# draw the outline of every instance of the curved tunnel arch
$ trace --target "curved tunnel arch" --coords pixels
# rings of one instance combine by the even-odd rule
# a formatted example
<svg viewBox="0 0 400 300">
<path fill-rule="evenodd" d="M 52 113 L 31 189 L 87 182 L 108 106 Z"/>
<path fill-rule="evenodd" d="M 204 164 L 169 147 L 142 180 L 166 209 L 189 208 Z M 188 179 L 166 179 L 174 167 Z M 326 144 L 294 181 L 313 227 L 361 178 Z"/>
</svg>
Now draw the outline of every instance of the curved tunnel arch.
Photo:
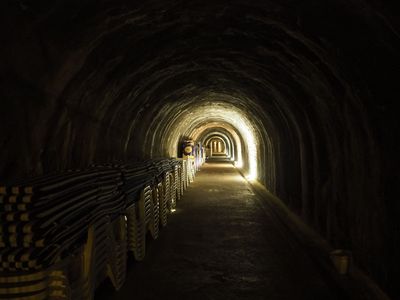
<svg viewBox="0 0 400 300">
<path fill-rule="evenodd" d="M 357 259 L 366 270 L 377 278 L 386 278 L 386 269 L 400 261 L 396 243 L 385 236 L 396 236 L 398 206 L 389 199 L 396 196 L 394 189 L 397 174 L 392 161 L 397 155 L 395 144 L 398 124 L 395 106 L 400 44 L 398 40 L 399 27 L 392 9 L 376 1 L 336 1 L 291 3 L 283 1 L 256 2 L 238 1 L 231 5 L 218 1 L 208 5 L 195 1 L 184 6 L 174 2 L 165 5 L 154 1 L 139 6 L 119 1 L 86 1 L 74 4 L 62 0 L 55 3 L 43 1 L 25 6 L 8 4 L 4 19 L 9 26 L 2 27 L 5 44 L 3 48 L 5 89 L 1 103 L 3 111 L 0 164 L 2 178 L 9 179 L 83 167 L 92 163 L 119 160 L 141 160 L 149 157 L 176 156 L 178 143 L 183 136 L 201 137 L 206 122 L 230 124 L 228 131 L 243 151 L 243 168 L 258 177 L 263 184 L 337 247 L 347 245 L 352 247 Z M 220 117 L 222 112 L 240 115 L 244 119 L 239 123 L 232 116 Z M 259 162 L 256 167 L 250 155 L 256 155 Z M 389 257 L 390 263 L 376 257 Z M 254 140 L 246 141 L 249 132 Z"/>
<path fill-rule="evenodd" d="M 209 147 L 214 148 L 215 146 L 216 145 L 211 145 L 215 142 L 219 142 L 220 144 L 220 148 L 222 149 L 217 149 L 222 153 L 223 153 L 228 157 L 230 158 L 231 156 L 231 145 L 229 141 L 230 140 L 225 139 L 225 137 L 218 134 L 214 134 L 206 141 L 205 146 L 211 148 Z"/>
<path fill-rule="evenodd" d="M 202 143 L 203 144 L 207 147 L 210 147 L 210 143 L 214 138 L 218 138 L 224 141 L 225 149 L 227 149 L 227 156 L 233 161 L 235 161 L 235 154 L 237 151 L 237 147 L 232 140 L 232 138 L 218 131 L 213 131 L 207 134 L 203 134 L 203 138 L 201 139 Z"/>
<path fill-rule="evenodd" d="M 235 128 L 228 124 L 224 124 L 224 126 L 217 122 L 209 122 L 201 126 L 198 126 L 193 132 L 193 137 L 198 140 L 202 141 L 204 144 L 205 137 L 214 132 L 225 135 L 231 142 L 234 150 L 235 163 L 238 167 L 242 167 L 243 163 L 242 146 L 244 143 L 243 139 L 240 134 Z"/>
<path fill-rule="evenodd" d="M 206 145 L 206 146 L 210 146 L 210 145 L 210 143 L 214 145 L 211 145 L 212 148 L 214 149 L 213 152 L 218 152 L 218 154 L 224 154 L 228 156 L 230 151 L 229 143 L 227 143 L 225 139 L 221 136 L 217 135 L 213 135 L 215 136 L 212 136 Z"/>
<path fill-rule="evenodd" d="M 262 137 L 257 122 L 254 117 L 250 117 L 243 111 L 242 111 L 228 102 L 210 102 L 202 100 L 197 102 L 196 106 L 184 109 L 180 106 L 177 107 L 181 110 L 175 112 L 173 110 L 167 115 L 161 110 L 153 120 L 152 124 L 155 124 L 155 128 L 148 131 L 152 133 L 151 142 L 147 141 L 145 143 L 146 147 L 154 149 L 154 141 L 161 141 L 160 145 L 166 145 L 168 148 L 164 150 L 167 155 L 172 156 L 177 156 L 176 146 L 183 137 L 192 137 L 192 132 L 202 124 L 206 124 L 210 122 L 215 122 L 223 124 L 228 124 L 239 132 L 242 137 L 243 143 L 243 149 L 245 156 L 243 160 L 243 165 L 245 170 L 251 178 L 257 179 L 258 169 L 257 161 L 258 153 L 257 146 L 269 137 Z M 212 95 L 216 97 L 220 95 Z"/>
</svg>

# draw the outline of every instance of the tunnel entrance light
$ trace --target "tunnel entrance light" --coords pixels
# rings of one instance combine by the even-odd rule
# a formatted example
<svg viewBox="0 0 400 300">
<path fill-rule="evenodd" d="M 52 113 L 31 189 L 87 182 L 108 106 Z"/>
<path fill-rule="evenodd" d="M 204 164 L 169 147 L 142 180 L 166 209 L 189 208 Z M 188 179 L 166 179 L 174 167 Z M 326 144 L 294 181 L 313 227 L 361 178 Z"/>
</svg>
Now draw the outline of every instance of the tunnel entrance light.
<svg viewBox="0 0 400 300">
<path fill-rule="evenodd" d="M 227 130 L 219 124 L 219 128 L 211 127 L 211 133 L 208 127 L 202 131 L 207 133 L 203 136 L 199 138 L 206 146 L 208 156 L 210 159 L 214 155 L 222 156 L 231 160 L 234 161 L 235 154 L 237 150 L 238 145 L 236 141 L 233 141 L 234 137 L 226 134 L 219 130 Z M 215 146 L 215 140 L 221 143 L 221 151 L 215 151 L 217 150 Z"/>
<path fill-rule="evenodd" d="M 234 157 L 234 163 L 236 167 L 242 169 L 246 176 L 252 180 L 257 180 L 258 176 L 257 172 L 259 139 L 258 134 L 257 122 L 249 117 L 248 112 L 244 111 L 230 103 L 213 101 L 209 101 L 197 106 L 182 111 L 174 117 L 173 122 L 167 126 L 171 128 L 168 150 L 171 156 L 176 156 L 176 146 L 183 137 L 187 137 L 197 141 L 210 137 L 210 130 L 216 130 L 222 138 L 221 142 L 210 146 L 214 146 L 214 150 L 219 153 L 224 152 L 224 147 L 229 159 Z M 224 133 L 228 133 L 229 137 L 225 142 L 223 137 Z M 222 129 L 220 132 L 218 128 Z"/>
<path fill-rule="evenodd" d="M 235 165 L 238 168 L 248 167 L 248 173 L 246 176 L 251 180 L 257 180 L 257 160 L 258 154 L 257 147 L 258 149 L 257 141 L 255 137 L 255 133 L 254 126 L 251 121 L 247 119 L 245 115 L 234 107 L 229 108 L 216 105 L 212 105 L 204 109 L 205 110 L 204 114 L 209 117 L 221 118 L 221 122 L 222 121 L 232 125 L 233 127 L 237 129 L 241 136 L 245 144 L 238 148 L 237 159 Z M 246 165 L 244 164 L 244 160 L 246 160 Z M 246 147 L 245 152 L 243 147 Z M 245 157 L 242 156 L 246 153 Z"/>
<path fill-rule="evenodd" d="M 216 136 L 211 138 L 209 144 L 211 157 L 216 156 L 227 156 L 227 147 L 225 141 L 220 137 Z"/>
<path fill-rule="evenodd" d="M 257 178 L 254 174 L 250 174 L 246 176 L 246 179 L 250 181 L 255 181 Z"/>
</svg>

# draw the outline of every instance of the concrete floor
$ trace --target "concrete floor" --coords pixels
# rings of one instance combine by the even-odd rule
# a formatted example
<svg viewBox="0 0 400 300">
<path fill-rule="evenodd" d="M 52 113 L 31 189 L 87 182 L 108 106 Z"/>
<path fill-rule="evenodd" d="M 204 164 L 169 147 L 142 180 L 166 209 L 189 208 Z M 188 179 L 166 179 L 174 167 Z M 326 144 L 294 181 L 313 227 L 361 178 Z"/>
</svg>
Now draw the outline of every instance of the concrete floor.
<svg viewBox="0 0 400 300">
<path fill-rule="evenodd" d="M 248 183 L 230 163 L 207 163 L 202 168 L 178 205 L 177 211 L 170 216 L 168 226 L 162 229 L 158 240 L 149 242 L 145 260 L 139 263 L 131 260 L 126 283 L 119 292 L 114 292 L 109 282 L 103 285 L 96 292 L 95 299 L 224 299 L 293 299 L 322 300 L 346 298 L 315 263 L 309 253 L 291 238 L 266 208 L 261 206 L 261 201 L 267 201 L 256 196 Z"/>
</svg>

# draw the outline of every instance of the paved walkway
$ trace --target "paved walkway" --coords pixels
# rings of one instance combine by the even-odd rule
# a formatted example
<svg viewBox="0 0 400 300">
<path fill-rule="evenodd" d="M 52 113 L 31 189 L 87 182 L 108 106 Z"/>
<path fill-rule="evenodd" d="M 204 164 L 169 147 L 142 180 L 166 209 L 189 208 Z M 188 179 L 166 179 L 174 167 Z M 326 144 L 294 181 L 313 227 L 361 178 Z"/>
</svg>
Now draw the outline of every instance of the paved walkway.
<svg viewBox="0 0 400 300">
<path fill-rule="evenodd" d="M 114 292 L 110 285 L 104 285 L 97 291 L 95 299 L 202 299 L 297 299 L 318 300 L 343 299 L 336 289 L 316 265 L 310 255 L 295 242 L 261 203 L 260 199 L 253 193 L 249 185 L 232 165 L 227 163 L 209 163 L 204 165 L 178 205 L 177 211 L 170 216 L 168 226 L 162 229 L 158 240 L 150 241 L 144 262 L 131 262 L 126 283 L 119 292 Z"/>
</svg>

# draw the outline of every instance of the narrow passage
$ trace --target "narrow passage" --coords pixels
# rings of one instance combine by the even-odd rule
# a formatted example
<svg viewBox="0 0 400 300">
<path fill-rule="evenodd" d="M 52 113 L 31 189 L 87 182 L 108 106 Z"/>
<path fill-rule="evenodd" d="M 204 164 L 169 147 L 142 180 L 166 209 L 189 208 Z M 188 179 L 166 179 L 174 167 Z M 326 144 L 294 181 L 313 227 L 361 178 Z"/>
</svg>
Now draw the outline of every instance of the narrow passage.
<svg viewBox="0 0 400 300">
<path fill-rule="evenodd" d="M 279 227 L 277 223 L 260 204 L 260 199 L 253 193 L 249 184 L 230 163 L 206 163 L 197 174 L 196 179 L 190 186 L 179 203 L 176 212 L 169 218 L 167 227 L 163 228 L 158 239 L 149 243 L 144 261 L 140 262 L 130 262 L 127 281 L 119 292 L 114 292 L 110 286 L 104 285 L 97 290 L 95 299 L 231 299 L 338 299 L 333 288 L 323 278 L 318 269 L 303 249 L 299 248 Z"/>
</svg>

